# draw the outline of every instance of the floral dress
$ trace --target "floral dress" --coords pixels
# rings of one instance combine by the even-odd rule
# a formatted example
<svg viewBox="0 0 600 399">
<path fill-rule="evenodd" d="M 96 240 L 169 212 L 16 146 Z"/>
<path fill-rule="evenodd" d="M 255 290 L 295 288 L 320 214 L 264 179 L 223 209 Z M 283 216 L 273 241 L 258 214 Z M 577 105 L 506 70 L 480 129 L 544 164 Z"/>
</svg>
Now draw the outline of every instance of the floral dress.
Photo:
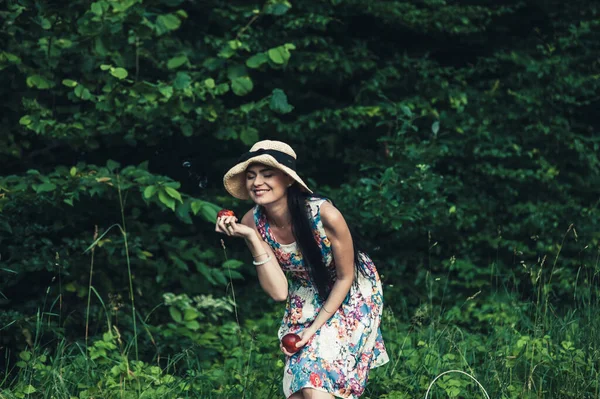
<svg viewBox="0 0 600 399">
<path fill-rule="evenodd" d="M 380 320 L 383 307 L 383 295 L 381 282 L 374 264 L 366 254 L 360 252 L 358 263 L 359 271 L 356 283 L 352 285 L 350 291 L 340 307 L 301 350 L 290 357 L 286 357 L 283 381 L 283 390 L 286 398 L 303 388 L 312 388 L 328 392 L 338 397 L 354 399 L 359 397 L 364 391 L 370 369 L 383 365 L 389 360 L 380 331 Z M 280 244 L 275 240 L 263 209 L 257 205 L 254 209 L 254 220 L 263 240 L 271 246 L 280 265 L 289 277 L 289 288 L 285 313 L 278 334 L 280 340 L 286 333 L 299 333 L 312 324 L 319 312 L 323 304 L 304 264 L 302 256 L 296 243 L 288 244 Z M 311 213 L 314 234 L 319 243 L 324 261 L 332 277 L 335 277 L 335 267 L 331 245 L 326 235 L 320 216 L 320 206 L 327 199 L 311 197 L 307 201 L 307 208 Z"/>
</svg>

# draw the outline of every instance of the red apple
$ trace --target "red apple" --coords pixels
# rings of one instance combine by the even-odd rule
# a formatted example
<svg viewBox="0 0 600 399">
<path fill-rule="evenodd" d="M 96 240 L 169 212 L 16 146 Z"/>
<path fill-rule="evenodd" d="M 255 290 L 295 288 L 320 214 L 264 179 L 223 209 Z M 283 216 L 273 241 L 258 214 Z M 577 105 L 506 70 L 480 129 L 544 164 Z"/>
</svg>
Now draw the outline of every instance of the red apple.
<svg viewBox="0 0 600 399">
<path fill-rule="evenodd" d="M 291 353 L 295 353 L 301 349 L 300 347 L 295 347 L 296 343 L 301 341 L 301 337 L 299 335 L 292 333 L 290 333 L 283 336 L 282 341 L 281 339 L 282 344 L 287 351 Z"/>
<path fill-rule="evenodd" d="M 234 212 L 231 210 L 225 209 L 221 209 L 218 213 L 217 217 L 219 218 L 227 216 L 235 216 Z"/>
</svg>

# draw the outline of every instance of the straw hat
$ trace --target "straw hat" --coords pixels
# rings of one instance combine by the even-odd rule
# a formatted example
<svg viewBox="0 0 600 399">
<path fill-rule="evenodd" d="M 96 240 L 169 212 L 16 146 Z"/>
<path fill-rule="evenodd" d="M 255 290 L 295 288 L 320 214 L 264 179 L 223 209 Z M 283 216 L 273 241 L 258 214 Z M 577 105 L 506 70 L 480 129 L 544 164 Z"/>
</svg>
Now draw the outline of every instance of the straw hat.
<svg viewBox="0 0 600 399">
<path fill-rule="evenodd" d="M 254 144 L 250 150 L 239 158 L 236 165 L 229 170 L 224 176 L 223 181 L 226 190 L 233 196 L 240 199 L 249 199 L 250 197 L 245 185 L 245 172 L 248 166 L 253 163 L 260 163 L 283 171 L 295 180 L 306 192 L 313 193 L 298 175 L 295 170 L 296 168 L 296 154 L 292 148 L 287 144 L 280 141 L 263 140 Z"/>
</svg>

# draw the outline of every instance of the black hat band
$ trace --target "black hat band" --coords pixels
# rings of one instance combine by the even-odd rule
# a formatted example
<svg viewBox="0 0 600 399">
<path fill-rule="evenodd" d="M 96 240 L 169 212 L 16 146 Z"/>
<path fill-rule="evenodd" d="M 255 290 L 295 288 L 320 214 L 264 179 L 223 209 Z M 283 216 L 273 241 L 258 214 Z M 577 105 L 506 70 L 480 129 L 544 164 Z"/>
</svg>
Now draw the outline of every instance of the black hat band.
<svg viewBox="0 0 600 399">
<path fill-rule="evenodd" d="M 248 152 L 244 154 L 238 159 L 238 164 L 260 155 L 271 155 L 279 163 L 295 171 L 296 171 L 296 159 L 288 154 L 277 150 L 265 149 L 259 149 L 259 150 Z"/>
</svg>

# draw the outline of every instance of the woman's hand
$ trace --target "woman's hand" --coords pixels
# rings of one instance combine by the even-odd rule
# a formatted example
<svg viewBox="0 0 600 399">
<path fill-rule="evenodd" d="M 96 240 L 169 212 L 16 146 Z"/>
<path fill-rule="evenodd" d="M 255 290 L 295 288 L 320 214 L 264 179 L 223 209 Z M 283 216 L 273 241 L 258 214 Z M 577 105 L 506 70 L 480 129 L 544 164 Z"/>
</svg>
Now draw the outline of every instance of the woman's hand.
<svg viewBox="0 0 600 399">
<path fill-rule="evenodd" d="M 305 346 L 315 333 L 311 328 L 307 328 L 298 334 L 301 338 L 301 340 L 295 344 L 297 348 L 301 348 Z M 291 353 L 285 349 L 285 347 L 280 343 L 280 348 L 282 351 L 286 356 L 291 356 L 295 353 Z"/>
<path fill-rule="evenodd" d="M 248 238 L 252 237 L 255 233 L 252 228 L 242 224 L 238 224 L 236 216 L 224 216 L 226 217 L 217 218 L 216 226 L 215 227 L 215 231 L 233 237 Z"/>
</svg>

